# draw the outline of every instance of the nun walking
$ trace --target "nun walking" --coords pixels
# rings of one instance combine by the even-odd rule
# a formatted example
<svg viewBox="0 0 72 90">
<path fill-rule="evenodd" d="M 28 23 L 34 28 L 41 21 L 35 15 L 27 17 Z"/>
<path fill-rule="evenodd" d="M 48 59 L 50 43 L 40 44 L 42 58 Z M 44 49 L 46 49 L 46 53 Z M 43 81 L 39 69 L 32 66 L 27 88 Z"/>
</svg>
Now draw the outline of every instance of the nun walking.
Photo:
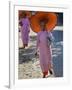
<svg viewBox="0 0 72 90">
<path fill-rule="evenodd" d="M 45 27 L 46 23 L 47 22 L 42 22 L 40 23 L 41 27 L 41 31 L 37 33 L 37 51 L 39 48 L 39 57 L 41 69 L 43 74 L 43 78 L 45 78 L 48 74 L 48 70 L 50 74 L 53 74 L 52 67 L 53 69 L 52 62 L 52 57 L 51 44 L 51 39 L 53 38 L 51 32 L 48 32 Z M 36 52 L 35 56 L 37 54 Z"/>
<path fill-rule="evenodd" d="M 30 27 L 30 23 L 28 18 L 26 14 L 24 13 L 22 17 L 19 22 L 19 23 L 21 27 L 21 31 L 20 29 L 21 33 L 21 39 L 22 37 L 23 46 L 24 48 L 28 46 L 29 38 Z"/>
</svg>

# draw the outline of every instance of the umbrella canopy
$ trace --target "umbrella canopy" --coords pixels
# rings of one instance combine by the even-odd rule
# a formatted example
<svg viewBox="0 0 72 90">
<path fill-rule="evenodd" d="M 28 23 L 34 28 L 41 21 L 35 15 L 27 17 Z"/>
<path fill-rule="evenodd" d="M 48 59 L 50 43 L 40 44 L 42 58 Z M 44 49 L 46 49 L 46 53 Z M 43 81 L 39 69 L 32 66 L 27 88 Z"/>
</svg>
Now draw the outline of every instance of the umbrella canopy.
<svg viewBox="0 0 72 90">
<path fill-rule="evenodd" d="M 45 26 L 46 28 L 46 30 L 51 31 L 52 31 L 55 26 L 56 26 L 57 22 L 57 15 L 55 13 L 47 12 L 37 12 L 35 15 L 31 16 L 30 21 L 31 27 L 34 32 L 39 33 L 37 32 L 41 31 L 40 21 L 45 21 L 46 19 L 47 22 Z"/>
</svg>

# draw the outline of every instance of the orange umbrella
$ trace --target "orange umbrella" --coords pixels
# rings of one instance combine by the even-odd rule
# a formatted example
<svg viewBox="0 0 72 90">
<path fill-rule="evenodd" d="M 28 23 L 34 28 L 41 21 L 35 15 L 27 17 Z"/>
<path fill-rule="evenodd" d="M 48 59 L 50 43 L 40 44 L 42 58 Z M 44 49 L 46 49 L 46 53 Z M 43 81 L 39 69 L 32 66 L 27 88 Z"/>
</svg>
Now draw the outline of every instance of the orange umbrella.
<svg viewBox="0 0 72 90">
<path fill-rule="evenodd" d="M 57 15 L 55 13 L 47 12 L 37 12 L 35 15 L 31 16 L 30 21 L 32 30 L 37 33 L 38 32 L 41 30 L 40 23 L 40 21 L 47 20 L 46 26 L 46 30 L 51 31 L 52 31 L 55 26 L 57 23 Z"/>
</svg>

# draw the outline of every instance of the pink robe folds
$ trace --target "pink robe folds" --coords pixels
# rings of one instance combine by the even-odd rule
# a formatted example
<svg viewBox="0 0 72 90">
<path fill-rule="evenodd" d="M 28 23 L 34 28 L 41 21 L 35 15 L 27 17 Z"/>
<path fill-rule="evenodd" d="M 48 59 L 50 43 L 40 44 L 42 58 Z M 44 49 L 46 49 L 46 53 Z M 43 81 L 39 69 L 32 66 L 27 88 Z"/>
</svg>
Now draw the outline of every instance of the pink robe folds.
<svg viewBox="0 0 72 90">
<path fill-rule="evenodd" d="M 40 55 L 39 53 L 40 64 L 42 71 L 44 74 L 48 74 L 48 71 L 51 67 L 51 59 L 52 61 L 51 52 L 51 48 L 52 47 L 48 46 L 47 38 L 48 34 L 47 31 L 40 31 L 39 33 L 38 31 L 37 38 L 37 48 L 39 48 Z"/>
<path fill-rule="evenodd" d="M 24 44 L 28 44 L 29 38 L 30 26 L 29 19 L 28 18 L 24 18 L 19 21 L 22 23 L 21 30 L 21 35 L 23 43 Z"/>
</svg>

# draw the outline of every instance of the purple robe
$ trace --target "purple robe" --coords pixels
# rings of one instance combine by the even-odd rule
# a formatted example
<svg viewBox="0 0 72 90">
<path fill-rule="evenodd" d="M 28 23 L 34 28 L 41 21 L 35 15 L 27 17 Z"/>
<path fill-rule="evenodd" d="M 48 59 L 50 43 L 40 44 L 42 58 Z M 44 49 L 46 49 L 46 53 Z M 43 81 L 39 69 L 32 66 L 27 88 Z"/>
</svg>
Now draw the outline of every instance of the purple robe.
<svg viewBox="0 0 72 90">
<path fill-rule="evenodd" d="M 21 33 L 23 44 L 28 44 L 29 38 L 30 26 L 29 19 L 28 18 L 24 18 L 20 20 L 21 24 L 22 22 Z"/>
<path fill-rule="evenodd" d="M 39 48 L 40 55 L 39 53 L 40 65 L 43 73 L 44 72 L 48 72 L 48 71 L 51 67 L 51 62 L 52 58 L 51 53 L 51 48 L 52 47 L 48 46 L 47 38 L 48 34 L 47 31 L 40 31 L 37 36 L 37 48 Z"/>
</svg>

